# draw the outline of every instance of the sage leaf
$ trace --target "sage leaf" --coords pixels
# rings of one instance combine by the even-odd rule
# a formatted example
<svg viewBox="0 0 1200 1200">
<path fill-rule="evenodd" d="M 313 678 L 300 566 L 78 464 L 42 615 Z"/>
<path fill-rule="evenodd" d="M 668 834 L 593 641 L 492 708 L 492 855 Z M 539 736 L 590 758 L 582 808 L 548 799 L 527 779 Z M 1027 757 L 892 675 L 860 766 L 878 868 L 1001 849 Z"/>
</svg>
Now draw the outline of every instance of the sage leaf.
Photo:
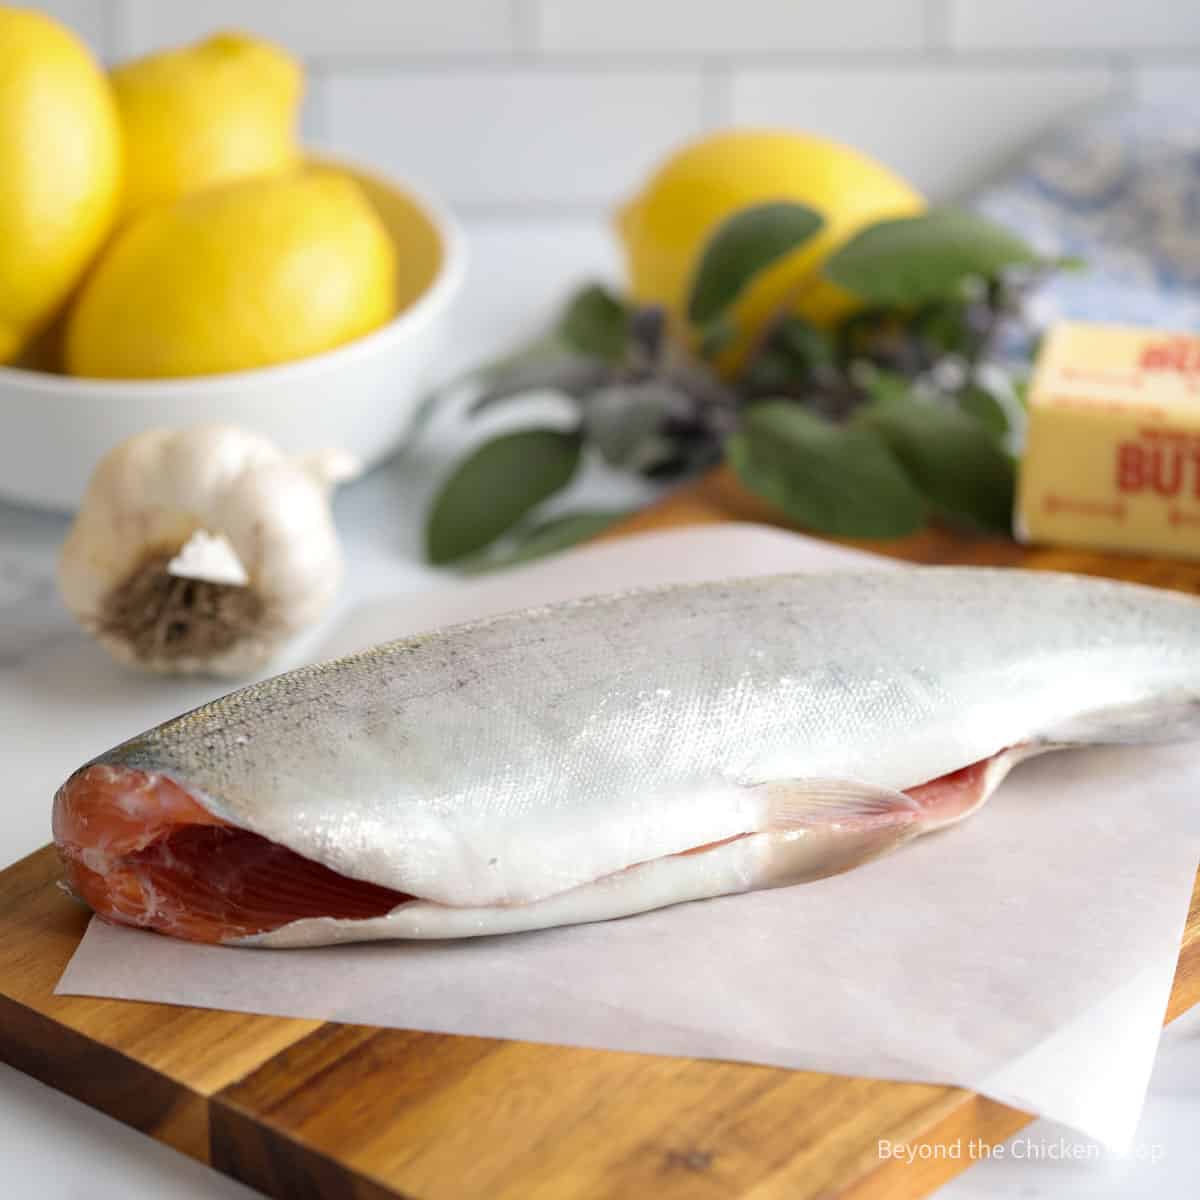
<svg viewBox="0 0 1200 1200">
<path fill-rule="evenodd" d="M 832 254 L 824 264 L 824 276 L 869 304 L 890 307 L 907 307 L 942 300 L 961 299 L 964 281 L 974 277 L 991 278 L 1007 268 L 1040 263 L 1037 253 L 1017 235 L 977 214 L 959 209 L 936 209 L 917 216 L 886 220 L 867 227 Z"/>
<path fill-rule="evenodd" d="M 782 348 L 803 368 L 810 371 L 834 367 L 836 358 L 836 348 L 832 337 L 825 331 L 798 317 L 789 316 L 780 322 L 771 339 L 772 345 Z"/>
<path fill-rule="evenodd" d="M 987 531 L 1004 532 L 1011 528 L 1015 471 L 1013 461 L 981 421 L 955 407 L 894 397 L 862 408 L 856 416 L 857 427 L 873 431 L 884 440 L 926 498 L 940 514 L 966 521 Z"/>
<path fill-rule="evenodd" d="M 505 434 L 483 444 L 459 464 L 441 488 L 431 508 L 426 528 L 426 549 L 429 560 L 437 565 L 453 562 L 482 549 L 520 521 L 536 505 L 568 484 L 580 463 L 581 441 L 579 434 L 540 429 L 529 429 Z"/>
<path fill-rule="evenodd" d="M 838 426 L 813 415 L 791 401 L 767 401 L 750 407 L 740 431 L 727 441 L 727 454 L 740 479 L 753 491 L 776 504 L 797 522 L 817 531 L 838 536 L 897 537 L 921 528 L 927 518 L 927 504 L 881 438 L 870 428 Z"/>
<path fill-rule="evenodd" d="M 607 381 L 614 374 L 611 366 L 597 359 L 565 354 L 561 349 L 545 358 L 537 357 L 511 364 L 501 369 L 490 370 L 480 391 L 471 403 L 469 414 L 474 415 L 508 401 L 524 399 L 533 392 L 555 392 L 577 401 Z"/>
<path fill-rule="evenodd" d="M 994 394 L 978 384 L 972 383 L 956 396 L 961 410 L 973 417 L 990 433 L 997 437 L 1002 437 L 1009 432 L 1010 424 L 1008 415 L 1002 403 Z"/>
<path fill-rule="evenodd" d="M 911 397 L 912 385 L 909 379 L 895 371 L 884 370 L 867 363 L 856 364 L 855 379 L 871 399 L 881 403 L 907 400 Z"/>
<path fill-rule="evenodd" d="M 787 394 L 804 376 L 804 372 L 785 349 L 769 344 L 762 348 L 744 368 L 739 381 L 740 386 L 747 395 L 757 397 Z"/>
<path fill-rule="evenodd" d="M 690 321 L 702 328 L 717 319 L 733 302 L 755 275 L 805 242 L 822 228 L 824 221 L 820 213 L 805 205 L 792 202 L 774 202 L 742 209 L 721 223 L 707 243 L 692 281 L 686 312 Z"/>
<path fill-rule="evenodd" d="M 576 292 L 567 303 L 558 327 L 559 337 L 568 350 L 587 357 L 597 358 L 610 363 L 620 362 L 624 356 L 628 345 L 630 326 L 630 311 L 622 300 L 600 284 L 588 284 Z"/>
<path fill-rule="evenodd" d="M 583 510 L 559 515 L 517 531 L 510 543 L 501 549 L 480 556 L 464 566 L 466 573 L 476 574 L 529 562 L 563 550 L 597 535 L 629 514 L 628 510 Z"/>
<path fill-rule="evenodd" d="M 472 415 L 505 402 L 524 398 L 531 392 L 552 390 L 577 401 L 606 381 L 626 354 L 631 334 L 632 314 L 624 302 L 599 284 L 587 284 L 572 295 L 555 327 L 519 350 L 472 372 L 467 381 L 476 383 L 479 389 L 469 409 Z"/>
<path fill-rule="evenodd" d="M 443 403 L 461 390 L 468 390 L 473 393 L 467 413 L 487 404 L 494 389 L 504 392 L 503 382 L 515 376 L 517 372 L 545 372 L 563 360 L 564 354 L 556 334 L 546 333 L 497 358 L 456 373 L 424 394 L 413 417 L 410 435 L 412 441 L 426 428 L 434 414 Z M 500 396 L 503 400 L 513 393 L 509 392 Z"/>
<path fill-rule="evenodd" d="M 711 359 L 717 357 L 735 342 L 737 335 L 736 325 L 723 314 L 714 319 L 701 329 L 698 352 L 702 359 Z"/>
<path fill-rule="evenodd" d="M 597 448 L 607 463 L 615 468 L 638 472 L 650 470 L 673 455 L 674 448 L 664 429 L 670 416 L 689 412 L 691 405 L 687 395 L 663 379 L 650 379 L 643 382 L 613 385 L 597 389 L 586 398 L 583 407 L 583 433 L 586 440 Z"/>
<path fill-rule="evenodd" d="M 911 325 L 912 334 L 927 344 L 930 349 L 958 357 L 969 357 L 976 349 L 979 342 L 980 326 L 990 320 L 990 313 L 986 304 L 979 300 L 967 302 L 953 300 L 933 302 L 915 313 Z"/>
</svg>

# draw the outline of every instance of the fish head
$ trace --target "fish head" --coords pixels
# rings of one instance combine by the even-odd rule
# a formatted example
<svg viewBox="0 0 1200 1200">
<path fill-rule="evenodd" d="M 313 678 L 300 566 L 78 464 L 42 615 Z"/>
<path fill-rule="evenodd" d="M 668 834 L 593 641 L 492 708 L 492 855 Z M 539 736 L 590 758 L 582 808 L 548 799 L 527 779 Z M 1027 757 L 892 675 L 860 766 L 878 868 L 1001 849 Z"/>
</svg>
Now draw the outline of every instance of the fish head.
<svg viewBox="0 0 1200 1200">
<path fill-rule="evenodd" d="M 229 942 L 260 934 L 309 916 L 361 920 L 385 915 L 412 899 L 408 894 L 342 875 L 263 836 L 229 823 L 204 803 L 204 798 L 170 775 L 116 761 L 91 763 L 73 773 L 56 793 L 51 822 L 67 888 L 105 920 L 204 942 Z"/>
</svg>

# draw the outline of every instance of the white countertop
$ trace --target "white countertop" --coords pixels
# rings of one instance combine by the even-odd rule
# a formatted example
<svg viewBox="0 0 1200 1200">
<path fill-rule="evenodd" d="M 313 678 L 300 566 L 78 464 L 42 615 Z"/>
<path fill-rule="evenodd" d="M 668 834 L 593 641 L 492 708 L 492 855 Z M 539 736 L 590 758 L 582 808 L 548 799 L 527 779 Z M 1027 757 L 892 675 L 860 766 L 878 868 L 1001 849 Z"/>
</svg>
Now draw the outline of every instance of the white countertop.
<svg viewBox="0 0 1200 1200">
<path fill-rule="evenodd" d="M 117 668 L 75 628 L 56 598 L 53 577 L 57 548 L 66 530 L 66 519 L 0 505 L 0 751 L 8 784 L 0 815 L 0 864 L 8 864 L 48 841 L 49 797 L 62 778 L 80 762 L 126 736 L 224 690 L 216 685 L 141 679 Z M 1199 1008 L 1166 1031 L 1134 1152 L 1120 1159 L 1042 1121 L 1032 1125 L 987 1162 L 981 1162 L 938 1193 L 947 1200 L 983 1200 L 998 1197 L 1173 1200 L 1194 1195 L 1200 1165 L 1200 1013 Z M 17 1200 L 124 1200 L 144 1196 L 211 1200 L 257 1194 L 5 1066 L 0 1066 L 0 1167 L 4 1195 Z M 573 281 L 616 270 L 615 256 L 604 229 L 565 220 L 480 225 L 470 229 L 473 263 L 457 322 L 461 333 L 446 371 L 486 356 L 531 331 Z M 345 604 L 373 595 L 399 593 L 446 582 L 416 559 L 421 512 L 432 469 L 400 457 L 344 491 L 337 500 L 337 517 L 349 561 Z"/>
</svg>

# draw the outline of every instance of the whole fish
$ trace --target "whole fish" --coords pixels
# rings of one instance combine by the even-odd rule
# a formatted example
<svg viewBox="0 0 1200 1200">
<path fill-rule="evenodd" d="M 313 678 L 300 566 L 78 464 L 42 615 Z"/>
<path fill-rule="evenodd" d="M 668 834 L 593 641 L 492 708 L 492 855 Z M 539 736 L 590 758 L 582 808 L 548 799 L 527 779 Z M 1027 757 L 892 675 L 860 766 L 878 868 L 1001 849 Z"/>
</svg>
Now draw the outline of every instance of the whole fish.
<svg viewBox="0 0 1200 1200">
<path fill-rule="evenodd" d="M 1200 600 L 1155 589 L 1064 575 L 965 567 L 798 575 L 653 589 L 532 609 L 401 640 L 245 687 L 124 743 L 76 771 L 55 796 L 54 833 L 71 888 L 105 918 L 199 940 L 283 947 L 368 939 L 473 936 L 620 917 L 679 902 L 811 880 L 852 867 L 975 810 L 1018 759 L 1052 747 L 1200 736 Z"/>
</svg>

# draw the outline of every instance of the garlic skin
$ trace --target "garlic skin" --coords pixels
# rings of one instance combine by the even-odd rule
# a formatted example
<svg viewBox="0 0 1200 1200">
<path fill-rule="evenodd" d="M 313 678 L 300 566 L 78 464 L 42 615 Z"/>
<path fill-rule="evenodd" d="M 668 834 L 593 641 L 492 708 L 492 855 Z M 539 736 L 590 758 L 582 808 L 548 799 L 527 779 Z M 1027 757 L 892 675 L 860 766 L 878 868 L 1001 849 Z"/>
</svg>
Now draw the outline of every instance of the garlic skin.
<svg viewBox="0 0 1200 1200">
<path fill-rule="evenodd" d="M 262 436 L 232 426 L 204 426 L 183 430 L 152 430 L 134 436 L 111 450 L 97 465 L 60 555 L 59 586 L 65 604 L 82 626 L 121 661 L 161 673 L 242 676 L 261 668 L 286 641 L 319 618 L 334 599 L 342 576 L 342 557 L 328 502 L 334 485 L 359 473 L 358 461 L 338 450 L 291 458 Z"/>
</svg>

